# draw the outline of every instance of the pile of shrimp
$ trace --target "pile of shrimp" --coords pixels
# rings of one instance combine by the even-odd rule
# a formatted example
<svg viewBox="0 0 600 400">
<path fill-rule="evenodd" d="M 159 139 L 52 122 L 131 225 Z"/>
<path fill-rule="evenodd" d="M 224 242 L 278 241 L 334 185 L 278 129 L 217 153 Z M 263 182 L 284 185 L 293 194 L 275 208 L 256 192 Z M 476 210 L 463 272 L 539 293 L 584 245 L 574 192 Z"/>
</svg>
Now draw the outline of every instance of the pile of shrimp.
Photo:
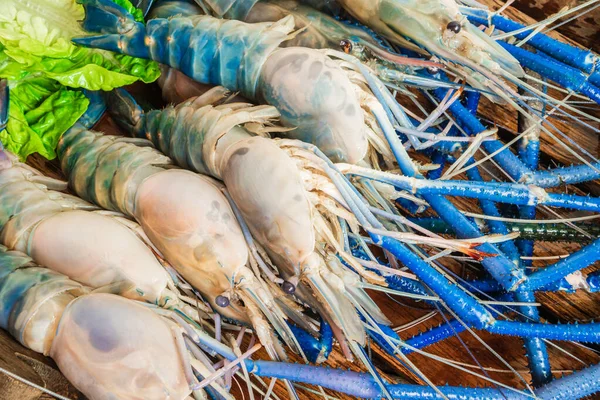
<svg viewBox="0 0 600 400">
<path fill-rule="evenodd" d="M 547 26 L 580 17 L 596 7 L 593 0 L 528 26 L 503 16 L 508 6 L 493 10 L 473 0 L 138 0 L 146 21 L 140 22 L 112 0 L 79 0 L 87 14 L 81 25 L 90 35 L 74 39 L 76 44 L 159 61 L 162 108 L 147 108 L 144 97 L 156 89 L 141 85 L 89 95 L 90 110 L 60 138 L 56 151 L 63 180 L 50 178 L 0 147 L 0 326 L 27 348 L 51 357 L 65 377 L 89 399 L 271 399 L 294 398 L 481 399 L 576 399 L 600 392 L 600 327 L 586 309 L 600 290 L 599 192 L 600 162 L 589 143 L 598 140 L 600 81 L 596 53 L 560 41 Z M 0 130 L 6 126 L 9 88 L 0 81 Z"/>
</svg>

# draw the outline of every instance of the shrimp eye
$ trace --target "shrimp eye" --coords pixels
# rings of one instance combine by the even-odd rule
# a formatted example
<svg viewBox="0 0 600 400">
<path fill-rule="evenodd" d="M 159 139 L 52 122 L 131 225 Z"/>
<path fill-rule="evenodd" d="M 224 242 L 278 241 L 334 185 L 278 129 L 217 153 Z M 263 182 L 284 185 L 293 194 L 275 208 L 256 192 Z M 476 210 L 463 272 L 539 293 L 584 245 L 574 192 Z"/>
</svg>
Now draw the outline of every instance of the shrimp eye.
<svg viewBox="0 0 600 400">
<path fill-rule="evenodd" d="M 451 21 L 447 24 L 446 29 L 457 34 L 461 31 L 462 28 L 460 22 L 456 21 Z"/>
<path fill-rule="evenodd" d="M 288 281 L 284 281 L 282 284 L 282 290 L 287 294 L 293 294 L 296 290 L 296 286 L 292 283 Z"/>
<path fill-rule="evenodd" d="M 224 308 L 230 305 L 230 300 L 225 296 L 220 295 L 216 297 L 215 301 L 218 306 Z"/>
<path fill-rule="evenodd" d="M 343 52 L 347 54 L 348 54 L 352 51 L 353 47 L 352 43 L 350 40 L 344 39 L 340 41 L 340 46 Z"/>
</svg>

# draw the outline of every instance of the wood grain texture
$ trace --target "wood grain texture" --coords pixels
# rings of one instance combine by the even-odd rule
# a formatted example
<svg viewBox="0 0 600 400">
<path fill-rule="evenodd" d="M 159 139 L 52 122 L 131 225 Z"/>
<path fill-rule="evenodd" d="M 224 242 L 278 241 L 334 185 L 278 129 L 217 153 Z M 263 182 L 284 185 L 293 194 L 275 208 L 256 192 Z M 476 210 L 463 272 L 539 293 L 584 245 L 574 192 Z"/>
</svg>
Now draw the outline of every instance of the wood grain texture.
<svg viewBox="0 0 600 400">
<path fill-rule="evenodd" d="M 516 388 L 523 388 L 530 378 L 521 340 L 477 332 L 486 347 L 467 331 L 454 338 L 427 348 L 430 353 L 470 365 L 478 363 L 487 369 L 485 373 L 492 378 Z M 0 331 L 0 366 L 30 381 L 48 388 L 71 399 L 83 398 L 57 371 L 52 361 L 24 348 L 13 340 L 7 333 Z M 575 294 L 553 293 L 538 293 L 537 300 L 542 304 L 540 311 L 543 319 L 550 322 L 589 321 L 600 318 L 600 295 L 580 292 Z M 557 342 L 561 349 L 553 347 L 549 349 L 552 367 L 555 377 L 583 367 L 582 362 L 587 365 L 600 362 L 598 347 L 587 348 L 574 344 Z M 487 386 L 485 380 L 449 367 L 418 354 L 413 354 L 408 356 L 428 378 L 440 385 Z M 430 313 L 431 308 L 422 302 L 390 297 L 372 292 L 373 297 L 396 326 L 401 326 Z M 505 13 L 513 18 L 526 23 L 543 18 L 557 11 L 564 5 L 577 3 L 571 0 L 518 0 Z M 395 382 L 423 383 L 419 377 L 373 345 L 370 350 L 379 370 L 385 378 Z M 516 132 L 517 116 L 516 111 L 483 101 L 480 110 L 482 118 L 492 121 L 500 127 L 500 135 L 505 140 L 510 140 Z M 559 30 L 586 47 L 599 48 L 597 22 L 600 15 L 596 12 L 578 23 Z M 0 373 L 0 400 L 47 399 L 41 392 Z M 573 140 L 598 156 L 600 152 L 598 133 L 569 122 L 555 120 L 556 125 Z M 569 165 L 575 162 L 567 151 L 550 138 L 542 135 L 542 166 Z M 579 248 L 578 244 L 537 243 L 534 254 L 542 256 L 572 253 Z M 64 178 L 56 162 L 47 162 L 37 155 L 29 158 L 28 163 L 50 176 Z M 403 339 L 444 322 L 443 318 L 437 315 L 423 323 L 401 331 L 400 335 Z M 575 193 L 600 195 L 600 186 L 598 181 L 560 189 Z M 336 347 L 328 362 L 331 367 L 359 370 L 358 366 L 345 360 Z M 456 272 L 472 277 L 479 274 L 462 264 L 449 262 L 447 266 Z M 452 199 L 460 210 L 479 211 L 473 200 Z M 523 381 L 508 371 L 506 367 L 486 346 L 499 353 L 510 366 L 522 374 Z M 240 388 L 234 382 L 233 391 L 237 398 L 249 398 L 243 382 L 239 380 Z M 112 133 L 117 129 L 106 117 L 97 129 Z M 287 393 L 281 382 L 277 382 L 274 392 L 280 399 L 287 399 Z M 504 0 L 479 0 L 494 9 L 504 5 Z M 300 389 L 301 399 L 318 399 L 322 397 Z M 328 395 L 343 399 L 352 398 L 327 391 Z M 551 36 L 575 43 L 554 31 Z M 498 173 L 491 165 L 486 165 L 491 172 Z M 259 357 L 266 358 L 265 352 L 258 352 Z M 586 271 L 597 269 L 597 264 Z M 545 264 L 536 262 L 537 267 Z"/>
<path fill-rule="evenodd" d="M 600 32 L 598 29 L 600 22 L 600 8 L 597 8 L 573 21 L 556 29 L 561 33 L 577 42 L 582 46 L 593 50 L 597 52 L 600 51 Z M 537 20 L 543 20 L 549 16 L 557 13 L 565 7 L 572 8 L 585 3 L 587 0 L 518 0 L 513 3 L 513 7 L 518 10 Z"/>
<path fill-rule="evenodd" d="M 80 399 L 84 400 L 84 396 L 75 389 L 62 375 L 52 360 L 24 347 L 9 336 L 7 332 L 0 330 L 0 367 L 13 373 L 25 380 L 45 388 L 53 392 L 74 400 Z M 29 385 L 0 372 L 0 400 L 25 400 L 52 399 L 53 397 Z"/>
</svg>

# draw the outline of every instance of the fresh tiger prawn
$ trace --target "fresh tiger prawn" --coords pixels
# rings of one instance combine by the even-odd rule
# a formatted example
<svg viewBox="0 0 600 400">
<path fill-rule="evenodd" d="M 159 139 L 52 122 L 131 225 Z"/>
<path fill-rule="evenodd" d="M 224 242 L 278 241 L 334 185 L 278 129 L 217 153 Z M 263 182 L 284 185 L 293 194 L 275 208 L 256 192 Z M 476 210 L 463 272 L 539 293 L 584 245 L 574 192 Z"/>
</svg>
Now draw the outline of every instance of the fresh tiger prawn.
<svg viewBox="0 0 600 400">
<path fill-rule="evenodd" d="M 443 61 L 473 86 L 493 92 L 500 97 L 489 96 L 495 100 L 505 99 L 506 94 L 517 97 L 516 93 L 504 88 L 499 76 L 524 88 L 529 92 L 548 99 L 543 93 L 537 92 L 520 78 L 525 77 L 524 66 L 568 89 L 584 94 L 596 102 L 600 102 L 600 75 L 594 68 L 598 56 L 589 51 L 576 48 L 539 33 L 530 38 L 531 30 L 496 13 L 477 8 L 461 7 L 453 0 L 379 0 L 374 2 L 367 0 L 339 0 L 339 4 L 356 19 L 392 42 L 411 50 L 420 52 L 424 50 Z M 480 30 L 479 26 L 492 26 L 507 33 L 503 38 L 510 37 L 513 31 L 516 38 L 525 39 L 539 52 L 531 52 L 502 40 L 496 40 Z M 255 0 L 241 0 L 236 6 L 243 9 Z M 410 43 L 416 43 L 422 50 L 416 49 Z M 469 73 L 464 67 L 476 72 L 476 74 Z M 411 39 L 408 45 L 405 38 Z"/>
<path fill-rule="evenodd" d="M 391 53 L 381 44 L 381 39 L 377 38 L 373 32 L 367 32 L 364 27 L 342 22 L 331 16 L 294 0 L 283 1 L 235 2 L 229 10 L 236 15 L 230 16 L 228 11 L 222 16 L 218 2 L 211 1 L 206 3 L 200 2 L 205 8 L 209 8 L 212 14 L 217 17 L 241 20 L 248 23 L 276 22 L 291 14 L 294 18 L 295 28 L 299 31 L 295 36 L 281 43 L 279 47 L 306 47 L 316 49 L 330 48 L 335 49 L 352 44 L 363 50 L 352 52 L 362 61 L 367 61 L 367 54 L 370 53 L 371 57 L 378 57 L 380 61 L 390 61 L 389 66 L 396 69 L 401 69 L 433 67 L 443 67 L 438 63 L 406 57 Z M 149 13 L 147 18 L 170 18 L 176 16 L 187 16 L 200 15 L 203 9 L 184 0 L 167 0 L 156 3 Z M 211 9 L 216 6 L 216 10 Z"/>
<path fill-rule="evenodd" d="M 179 309 L 197 320 L 208 310 L 200 301 L 192 307 L 183 302 L 172 278 L 147 245 L 138 236 L 135 225 L 122 219 L 104 215 L 94 206 L 80 199 L 48 188 L 64 190 L 67 183 L 42 176 L 39 172 L 17 161 L 15 157 L 2 149 L 0 153 L 0 241 L 8 248 L 24 252 L 49 268 L 66 275 L 71 279 L 88 286 L 134 299 L 142 300 L 168 308 Z"/>
<path fill-rule="evenodd" d="M 221 20 L 207 16 L 180 17 L 150 20 L 147 26 L 134 21 L 126 11 L 118 6 L 108 4 L 108 0 L 87 0 L 82 3 L 88 11 L 84 26 L 89 31 L 112 32 L 88 37 L 74 39 L 77 43 L 92 47 L 100 47 L 119 52 L 135 54 L 143 58 L 152 58 L 178 69 L 201 83 L 220 84 L 252 100 L 276 106 L 280 112 L 282 124 L 290 128 L 285 136 L 315 144 L 333 160 L 356 163 L 366 158 L 371 142 L 375 149 L 389 159 L 390 154 L 373 113 L 385 114 L 380 103 L 368 90 L 360 75 L 341 67 L 339 62 L 317 50 L 297 47 L 277 48 L 281 43 L 293 36 L 294 22 L 291 16 L 275 23 L 247 24 L 242 22 Z M 119 14 L 115 20 L 123 22 L 111 27 L 101 24 L 107 20 L 96 21 L 94 15 Z"/>
<path fill-rule="evenodd" d="M 337 50 L 341 48 L 369 65 L 383 79 L 392 81 L 396 84 L 405 84 L 423 87 L 430 87 L 451 86 L 446 82 L 415 75 L 416 70 L 426 68 L 440 68 L 442 64 L 429 61 L 410 58 L 391 53 L 385 48 L 369 33 L 362 28 L 342 22 L 311 7 L 302 4 L 295 0 L 277 1 L 259 1 L 243 15 L 237 15 L 236 18 L 249 23 L 276 22 L 290 15 L 294 17 L 295 27 L 299 33 L 293 37 L 281 43 L 280 47 L 305 47 L 315 49 L 321 49 L 328 48 Z M 186 1 L 165 1 L 157 3 L 151 10 L 147 18 L 170 18 L 176 16 L 190 16 L 202 14 L 202 9 Z"/>
<path fill-rule="evenodd" d="M 249 23 L 276 22 L 291 14 L 294 16 L 296 30 L 302 30 L 297 35 L 281 43 L 281 47 L 293 47 L 297 46 L 317 49 L 331 47 L 338 48 L 340 42 L 344 39 L 349 39 L 374 46 L 379 46 L 378 42 L 364 30 L 341 23 L 332 17 L 294 0 L 272 2 L 268 1 L 254 2 L 235 2 L 229 10 L 223 14 L 219 2 L 209 1 L 202 5 L 207 6 L 215 17 L 240 20 Z M 159 18 L 168 18 L 176 16 L 189 16 L 202 14 L 203 10 L 198 6 L 186 1 L 169 1 L 155 2 L 148 15 L 148 19 Z M 238 11 L 238 4 L 242 6 Z"/>
<path fill-rule="evenodd" d="M 366 25 L 393 42 L 404 43 L 404 37 L 408 38 L 431 54 L 459 65 L 475 66 L 476 71 L 481 68 L 488 70 L 497 75 L 501 75 L 507 72 L 517 77 L 523 76 L 523 71 L 517 60 L 487 35 L 467 22 L 466 18 L 460 11 L 458 6 L 454 0 L 381 0 L 373 2 L 358 0 L 341 0 L 337 2 L 356 19 Z"/>
<path fill-rule="evenodd" d="M 452 63 L 452 68 L 459 71 L 461 76 L 474 86 L 486 90 L 486 81 L 492 76 L 504 76 L 512 79 L 521 77 L 525 74 L 518 61 L 508 52 L 487 35 L 469 23 L 467 19 L 460 11 L 454 0 L 379 0 L 375 1 L 361 0 L 343 0 L 336 2 L 354 18 L 391 42 L 418 53 L 435 56 L 441 60 Z M 262 8 L 261 3 L 256 0 L 221 1 L 217 0 L 205 0 L 199 2 L 211 10 L 214 14 L 228 18 L 245 19 L 255 7 Z M 484 75 L 459 70 L 463 66 Z M 319 2 L 312 1 L 312 6 Z"/>
<path fill-rule="evenodd" d="M 287 317 L 276 303 L 271 292 L 275 288 L 267 286 L 248 266 L 250 257 L 247 243 L 233 211 L 219 187 L 208 178 L 183 169 L 174 169 L 171 160 L 152 148 L 150 142 L 104 135 L 76 126 L 61 137 L 57 152 L 64 172 L 68 177 L 71 186 L 78 195 L 106 209 L 120 212 L 135 219 L 152 242 L 166 259 L 190 285 L 199 291 L 212 308 L 228 320 L 253 326 L 272 359 L 285 358 L 285 353 L 269 326 L 296 352 L 298 347 L 286 321 Z"/>
<path fill-rule="evenodd" d="M 112 107 L 125 107 L 116 116 L 120 123 L 136 136 L 149 138 L 165 153 L 172 154 L 175 162 L 186 168 L 202 171 L 223 179 L 258 241 L 262 243 L 280 269 L 287 264 L 287 269 L 281 273 L 291 283 L 308 278 L 311 289 L 319 282 L 310 280 L 315 269 L 309 269 L 319 247 L 306 237 L 318 237 L 327 231 L 319 231 L 319 209 L 326 208 L 332 213 L 350 221 L 354 218 L 368 231 L 373 243 L 382 247 L 408 267 L 469 325 L 498 334 L 521 336 L 527 338 L 567 339 L 594 342 L 600 340 L 598 324 L 579 325 L 576 329 L 567 325 L 560 326 L 497 320 L 474 299 L 398 242 L 391 233 L 383 231 L 383 227 L 348 186 L 339 181 L 329 168 L 334 168 L 322 158 L 316 158 L 309 146 L 290 140 L 273 140 L 250 136 L 249 131 L 261 132 L 258 115 L 264 111 L 259 107 L 253 117 L 247 105 L 206 106 L 196 109 L 189 104 L 200 105 L 200 99 L 161 111 L 144 112 L 129 103 L 133 100 L 125 93 L 119 90 L 109 101 Z M 531 275 L 526 282 L 521 280 L 517 283 L 530 290 L 537 290 L 560 279 L 570 273 L 588 265 L 598 258 L 597 240 L 572 259 L 565 259 L 545 270 Z M 321 198 L 313 210 L 314 233 L 297 236 L 298 229 L 291 230 L 288 226 L 298 226 L 303 202 L 293 201 L 299 190 L 312 196 L 321 191 Z M 483 261 L 495 273 L 506 262 L 516 270 L 516 265 L 490 244 L 480 249 L 490 249 L 492 254 L 484 255 Z M 424 193 L 424 198 L 446 210 L 444 216 L 457 219 L 449 208 L 442 203 L 444 197 Z M 353 289 L 360 281 L 352 280 L 342 287 L 350 294 L 350 299 L 360 299 Z M 328 271 L 321 268 L 318 273 L 334 278 L 342 272 L 336 268 Z M 345 204 L 352 213 L 351 219 L 344 208 L 333 208 L 329 198 L 338 204 Z M 279 197 L 270 195 L 270 187 L 284 187 Z M 285 217 L 289 209 L 294 217 L 284 226 L 279 218 Z M 324 241 L 334 249 L 342 248 L 335 239 Z M 333 304 L 334 297 L 324 295 L 324 304 Z M 328 220 L 331 232 L 336 232 L 335 223 Z M 269 130 L 268 120 L 262 121 L 263 128 Z M 386 334 L 381 333 L 381 343 L 386 344 Z M 458 221 L 458 226 L 465 230 L 465 223 Z M 248 193 L 252 193 L 256 200 L 249 199 Z M 343 249 L 338 252 L 345 261 Z M 351 278 L 344 271 L 343 278 Z M 307 250 L 296 253 L 301 247 Z M 290 234 L 283 235 L 289 229 Z"/>
<path fill-rule="evenodd" d="M 486 18 L 496 21 L 506 22 L 505 18 L 480 10 L 460 6 L 453 0 L 379 0 L 374 2 L 366 0 L 339 0 L 339 4 L 356 19 L 389 40 L 407 48 L 405 37 L 445 63 L 473 86 L 492 91 L 504 99 L 504 92 L 516 96 L 514 92 L 506 91 L 498 76 L 531 90 L 521 78 L 525 77 L 523 67 L 529 68 L 567 88 L 579 91 L 596 101 L 600 101 L 600 91 L 595 83 L 587 83 L 584 75 L 561 63 L 501 41 L 496 41 L 477 27 L 483 22 L 492 25 Z M 576 54 L 581 57 L 575 50 L 561 51 L 569 45 L 560 46 L 553 43 L 545 48 L 558 57 Z M 464 67 L 476 72 L 475 74 L 460 70 Z M 525 36 L 529 33 L 521 33 Z"/>
<path fill-rule="evenodd" d="M 252 134 L 267 134 L 271 128 L 271 121 L 280 115 L 273 107 L 236 103 L 213 106 L 213 102 L 226 99 L 228 91 L 221 87 L 217 87 L 202 96 L 161 111 L 157 110 L 143 114 L 126 91 L 118 91 L 111 95 L 109 103 L 117 114 L 113 117 L 135 136 L 148 138 L 163 152 L 172 156 L 174 162 L 182 167 L 222 179 L 255 238 L 264 247 L 285 281 L 282 287 L 288 293 L 294 293 L 342 331 L 350 341 L 364 344 L 365 333 L 352 302 L 345 297 L 350 296 L 381 324 L 388 320 L 361 288 L 354 286 L 357 276 L 342 265 L 335 253 L 342 254 L 343 259 L 373 282 L 384 283 L 382 278 L 366 270 L 350 256 L 341 251 L 338 215 L 356 226 L 353 216 L 338 205 L 334 187 L 319 172 L 313 174 L 310 160 L 302 149 L 284 141 L 278 142 Z M 272 190 L 280 192 L 279 196 L 271 195 Z M 244 156 L 252 150 L 250 158 Z"/>
<path fill-rule="evenodd" d="M 160 316 L 134 301 L 110 294 L 91 293 L 91 288 L 82 285 L 57 272 L 41 267 L 25 254 L 0 247 L 0 328 L 7 330 L 23 345 L 35 351 L 52 357 L 65 377 L 90 400 L 109 399 L 163 399 L 180 400 L 187 399 L 198 382 L 192 373 L 189 356 L 182 352 L 182 329 L 174 322 Z M 232 398 L 215 381 L 206 391 L 217 389 L 223 398 Z M 203 390 L 195 390 L 195 395 L 200 395 Z"/>
</svg>

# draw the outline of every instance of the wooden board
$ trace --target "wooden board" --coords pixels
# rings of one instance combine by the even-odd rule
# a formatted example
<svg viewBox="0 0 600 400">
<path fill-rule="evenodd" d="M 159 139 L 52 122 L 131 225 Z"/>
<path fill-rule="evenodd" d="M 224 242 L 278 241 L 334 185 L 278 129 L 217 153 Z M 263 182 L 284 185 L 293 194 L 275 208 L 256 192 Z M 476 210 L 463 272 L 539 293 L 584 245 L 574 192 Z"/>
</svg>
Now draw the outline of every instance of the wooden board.
<svg viewBox="0 0 600 400">
<path fill-rule="evenodd" d="M 597 8 L 572 22 L 559 27 L 557 31 L 572 39 L 584 47 L 589 48 L 597 52 L 600 50 L 600 32 L 598 29 L 600 22 L 600 8 Z M 573 8 L 586 2 L 586 0 L 518 0 L 513 3 L 513 7 L 518 10 L 539 21 L 557 13 L 565 7 Z M 562 19 L 571 18 L 570 16 Z"/>
<path fill-rule="evenodd" d="M 0 331 L 0 367 L 10 371 L 38 385 L 42 385 L 70 399 L 84 398 L 62 378 L 51 360 L 27 350 L 13 340 L 4 332 Z M 476 362 L 489 369 L 485 372 L 492 378 L 511 386 L 523 389 L 525 383 L 512 374 L 506 372 L 507 368 L 504 364 L 469 333 L 460 334 L 461 340 L 454 338 L 432 346 L 427 350 L 433 354 L 472 365 Z M 538 294 L 537 299 L 542 305 L 540 311 L 543 318 L 549 322 L 589 321 L 600 317 L 600 295 L 580 292 L 576 294 L 550 293 Z M 421 355 L 413 354 L 408 357 L 436 384 L 441 385 L 447 383 L 452 385 L 479 386 L 488 385 L 484 380 L 430 360 Z M 404 299 L 395 299 L 373 292 L 375 299 L 396 326 L 401 326 L 427 314 L 432 310 L 422 303 Z M 511 367 L 520 372 L 525 380 L 529 381 L 528 371 L 521 340 L 491 335 L 484 332 L 477 332 L 482 340 L 509 363 Z M 564 0 L 515 1 L 514 8 L 509 8 L 506 13 L 515 19 L 529 23 L 534 20 L 520 11 L 528 12 L 538 20 L 558 10 L 561 6 L 572 1 Z M 374 346 L 371 350 L 375 361 L 384 377 L 397 382 L 423 383 L 420 378 Z M 0 373 L 0 400 L 45 399 L 49 397 L 38 390 Z M 516 112 L 484 101 L 480 110 L 482 116 L 496 122 L 502 127 L 500 134 L 509 140 L 516 130 Z M 597 134 L 590 130 L 581 129 L 567 123 L 558 123 L 563 131 L 575 141 L 598 155 L 600 145 Z M 553 140 L 542 138 L 543 165 L 550 166 L 554 164 L 568 165 L 572 163 L 570 155 L 556 145 Z M 597 12 L 584 28 L 567 28 L 560 30 L 586 46 L 598 45 L 598 31 L 594 25 Z M 550 354 L 553 371 L 556 377 L 583 366 L 558 348 L 550 348 Z M 600 362 L 597 346 L 586 348 L 573 344 L 559 343 L 561 348 L 588 365 Z M 535 247 L 536 255 L 541 256 L 571 253 L 579 248 L 580 244 L 560 244 L 540 243 Z M 54 177 L 63 177 L 56 162 L 48 162 L 35 155 L 28 160 L 29 164 Z M 438 315 L 418 325 L 401 331 L 400 336 L 406 338 L 443 322 L 442 318 Z M 328 365 L 358 370 L 357 366 L 346 361 L 336 349 L 330 358 Z M 600 186 L 596 182 L 567 188 L 571 192 L 600 194 Z M 471 201 L 454 201 L 462 210 L 474 210 L 477 206 Z M 282 399 L 288 398 L 285 389 L 278 381 L 274 393 Z M 483 0 L 495 10 L 505 2 L 497 0 Z M 322 398 L 301 390 L 301 399 Z M 234 392 L 239 399 L 245 391 L 234 384 Z M 99 130 L 110 130 L 110 121 L 105 119 Z M 346 399 L 352 398 L 327 391 L 330 395 Z M 557 33 L 551 33 L 556 37 L 562 37 Z"/>
</svg>

